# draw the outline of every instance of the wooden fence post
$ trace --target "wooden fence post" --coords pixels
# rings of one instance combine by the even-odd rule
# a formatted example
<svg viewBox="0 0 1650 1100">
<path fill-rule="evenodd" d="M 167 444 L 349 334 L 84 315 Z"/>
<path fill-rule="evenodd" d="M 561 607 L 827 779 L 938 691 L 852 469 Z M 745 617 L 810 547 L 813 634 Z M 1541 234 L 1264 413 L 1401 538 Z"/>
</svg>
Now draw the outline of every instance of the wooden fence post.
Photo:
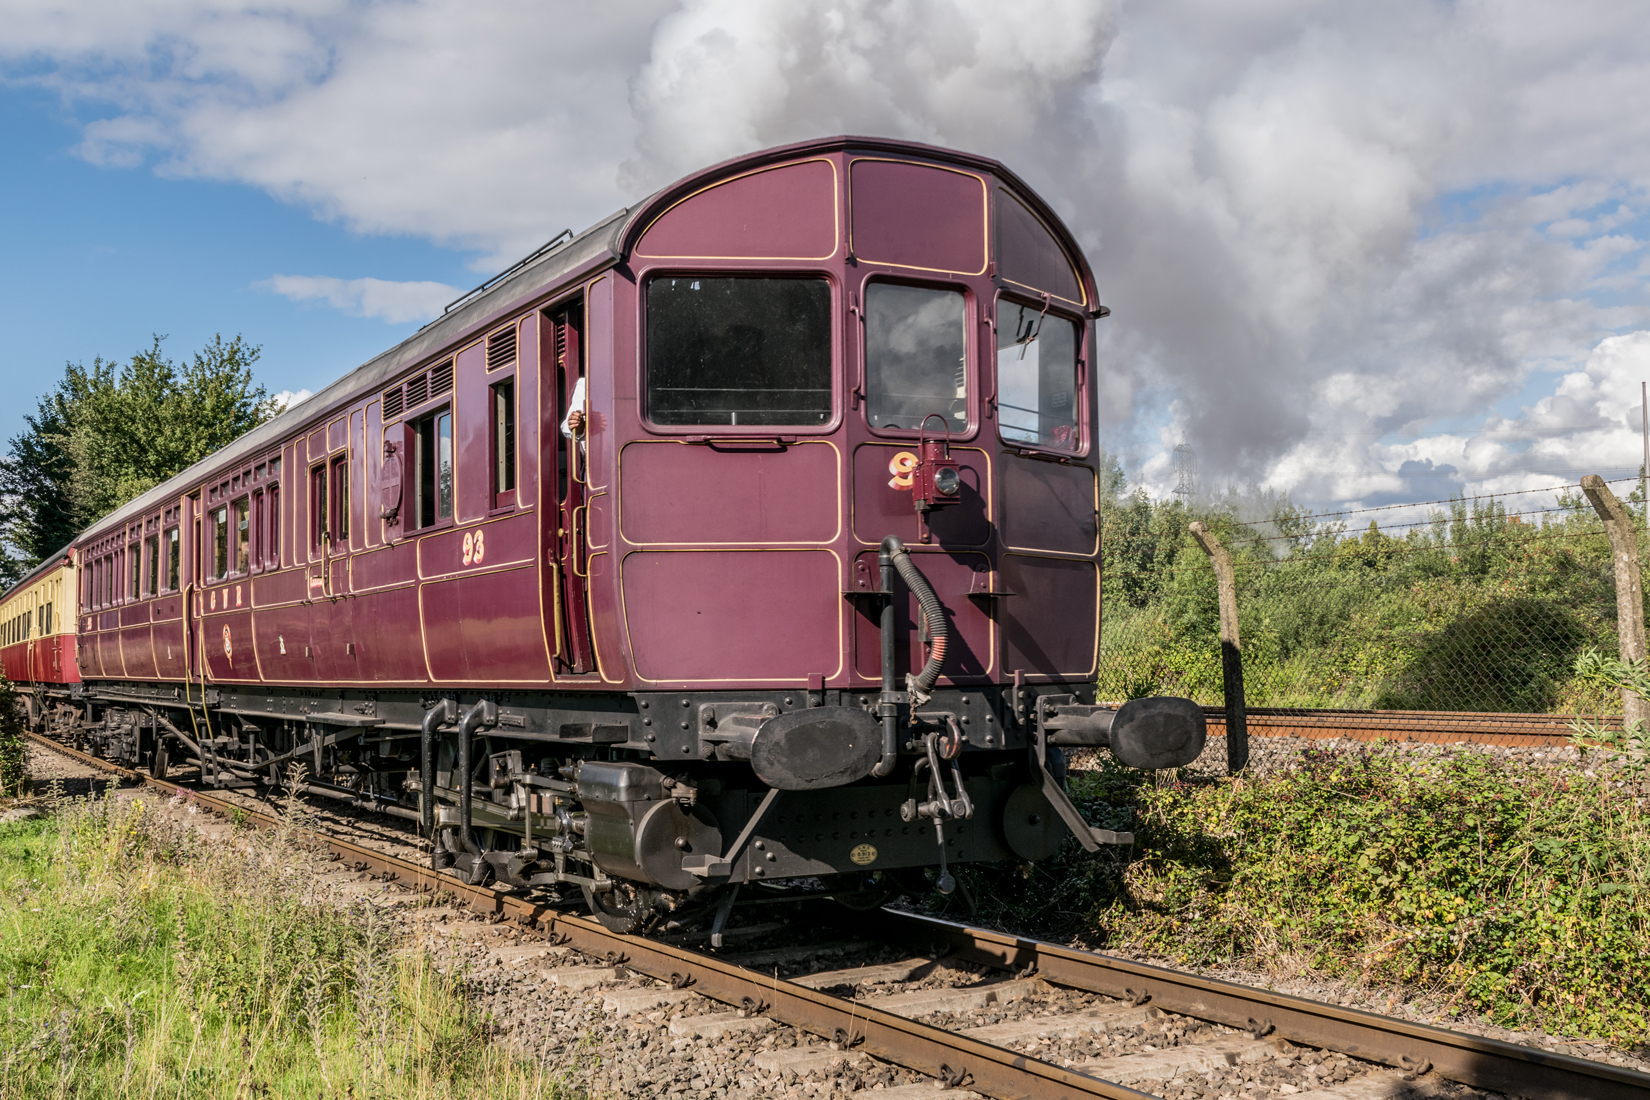
<svg viewBox="0 0 1650 1100">
<path fill-rule="evenodd" d="M 1193 522 L 1188 528 L 1211 559 L 1217 581 L 1223 673 L 1223 689 L 1226 717 L 1226 742 L 1229 773 L 1236 774 L 1246 765 L 1249 755 L 1244 694 L 1242 658 L 1235 587 L 1235 574 L 1229 553 L 1214 534 L 1201 522 Z"/>
<path fill-rule="evenodd" d="M 1624 506 L 1598 475 L 1586 475 L 1581 481 L 1581 487 L 1603 521 L 1611 544 L 1617 602 L 1619 658 L 1628 663 L 1643 661 L 1646 655 L 1645 620 L 1639 556 L 1639 543 L 1636 527 Z M 1650 702 L 1624 689 L 1623 694 L 1623 716 L 1627 726 L 1650 719 Z"/>
</svg>

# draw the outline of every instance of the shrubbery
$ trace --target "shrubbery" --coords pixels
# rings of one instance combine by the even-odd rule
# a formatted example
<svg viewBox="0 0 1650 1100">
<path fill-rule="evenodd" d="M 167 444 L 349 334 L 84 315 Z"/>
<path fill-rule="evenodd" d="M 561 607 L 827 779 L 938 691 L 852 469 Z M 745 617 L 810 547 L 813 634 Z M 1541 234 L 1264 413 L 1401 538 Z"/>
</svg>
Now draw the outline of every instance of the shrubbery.
<svg viewBox="0 0 1650 1100">
<path fill-rule="evenodd" d="M 11 683 L 0 674 L 0 798 L 22 795 L 25 779 L 24 765 L 25 749 L 24 734 L 25 725 L 19 700 Z"/>
<path fill-rule="evenodd" d="M 1133 811 L 1135 850 L 1088 856 L 1069 844 L 1061 857 L 1025 872 L 1005 867 L 971 873 L 985 918 L 1020 931 L 1076 936 L 1098 946 L 1129 947 L 1192 966 L 1231 962 L 1267 971 L 1326 974 L 1409 991 L 1512 1027 L 1535 1027 L 1629 1044 L 1641 1043 L 1650 1024 L 1650 969 L 1643 965 L 1650 934 L 1650 809 L 1619 768 L 1594 777 L 1572 768 L 1524 768 L 1479 751 L 1423 758 L 1386 745 L 1350 751 L 1309 750 L 1293 770 L 1257 778 L 1155 777 L 1114 767 L 1072 774 L 1073 795 L 1090 820 L 1119 822 Z"/>
<path fill-rule="evenodd" d="M 1425 526 L 1389 534 L 1373 525 L 1356 536 L 1276 504 L 1265 522 L 1240 523 L 1238 504 L 1195 513 L 1178 502 L 1154 502 L 1139 494 L 1103 505 L 1104 615 L 1099 687 L 1100 697 L 1114 700 L 1156 694 L 1186 695 L 1209 705 L 1222 702 L 1216 589 L 1208 558 L 1186 533 L 1189 521 L 1200 518 L 1217 531 L 1235 558 L 1247 701 L 1252 706 L 1579 713 L 1615 709 L 1610 698 L 1572 675 L 1574 660 L 1588 646 L 1615 651 L 1615 596 L 1608 541 L 1589 504 L 1571 495 L 1541 524 L 1525 522 L 1498 501 L 1455 501 Z"/>
</svg>

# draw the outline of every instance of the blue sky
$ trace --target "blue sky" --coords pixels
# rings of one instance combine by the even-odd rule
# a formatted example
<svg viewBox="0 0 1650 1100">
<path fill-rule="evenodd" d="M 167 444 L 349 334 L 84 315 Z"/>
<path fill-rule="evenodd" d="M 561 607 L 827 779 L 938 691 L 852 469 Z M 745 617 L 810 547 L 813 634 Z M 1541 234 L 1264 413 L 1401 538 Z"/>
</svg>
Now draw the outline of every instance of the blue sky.
<svg viewBox="0 0 1650 1100">
<path fill-rule="evenodd" d="M 485 277 L 468 268 L 474 257 L 409 235 L 361 234 L 243 184 L 162 178 L 146 167 L 98 167 L 76 154 L 82 133 L 52 96 L 34 90 L 0 87 L 0 109 L 6 153 L 0 160 L 0 292 L 0 324 L 9 335 L 6 362 L 0 374 L 0 435 L 8 440 L 24 428 L 23 418 L 62 374 L 65 361 L 89 362 L 96 356 L 123 360 L 148 346 L 152 332 L 167 336 L 166 347 L 174 359 L 183 359 L 217 333 L 242 336 L 264 349 L 255 374 L 271 392 L 316 390 L 417 330 L 420 321 L 392 324 L 381 319 L 353 316 L 320 302 L 294 302 L 258 285 L 277 273 L 320 272 L 339 277 L 437 281 L 468 288 Z"/>
</svg>

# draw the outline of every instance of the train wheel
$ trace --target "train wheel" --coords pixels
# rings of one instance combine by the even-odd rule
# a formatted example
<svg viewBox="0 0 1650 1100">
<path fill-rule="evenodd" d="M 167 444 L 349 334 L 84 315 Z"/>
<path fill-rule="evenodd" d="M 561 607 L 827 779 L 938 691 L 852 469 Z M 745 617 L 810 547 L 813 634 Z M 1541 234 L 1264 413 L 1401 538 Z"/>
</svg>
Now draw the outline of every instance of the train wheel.
<svg viewBox="0 0 1650 1100">
<path fill-rule="evenodd" d="M 615 883 L 610 891 L 600 894 L 588 886 L 582 886 L 585 902 L 592 916 L 607 929 L 619 934 L 629 934 L 637 930 L 652 913 L 653 891 L 622 880 Z"/>
</svg>

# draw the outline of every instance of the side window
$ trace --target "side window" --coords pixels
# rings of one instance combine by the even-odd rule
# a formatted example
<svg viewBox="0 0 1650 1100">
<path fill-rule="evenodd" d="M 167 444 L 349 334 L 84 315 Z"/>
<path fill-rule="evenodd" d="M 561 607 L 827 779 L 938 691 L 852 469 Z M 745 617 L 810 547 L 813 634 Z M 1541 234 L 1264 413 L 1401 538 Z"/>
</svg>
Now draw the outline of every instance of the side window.
<svg viewBox="0 0 1650 1100">
<path fill-rule="evenodd" d="M 453 483 L 453 430 L 451 409 L 442 409 L 420 418 L 408 426 L 412 437 L 414 515 L 417 527 L 427 527 L 452 517 Z"/>
<path fill-rule="evenodd" d="M 801 426 L 825 424 L 831 417 L 832 318 L 830 285 L 822 278 L 692 277 L 657 277 L 646 288 L 646 332 L 647 416 L 660 425 Z"/>
<path fill-rule="evenodd" d="M 278 483 L 268 489 L 269 509 L 269 517 L 268 536 L 266 544 L 266 563 L 271 568 L 279 568 L 281 563 L 281 500 L 280 487 Z"/>
<path fill-rule="evenodd" d="M 141 544 L 135 542 L 129 544 L 126 552 L 127 556 L 127 571 L 129 579 L 127 590 L 127 599 L 136 601 L 140 596 L 140 589 L 142 573 L 141 564 L 142 560 L 141 551 Z"/>
<path fill-rule="evenodd" d="M 180 528 L 172 527 L 165 532 L 167 563 L 167 591 L 178 591 L 180 587 L 181 561 L 181 547 Z"/>
<path fill-rule="evenodd" d="M 347 548 L 349 533 L 349 465 L 347 454 L 333 458 L 330 466 L 331 486 L 331 509 L 329 527 L 335 551 Z"/>
<path fill-rule="evenodd" d="M 491 386 L 492 404 L 491 446 L 493 454 L 492 507 L 504 507 L 514 502 L 514 491 L 516 487 L 516 420 L 515 385 L 512 377 Z"/>
<path fill-rule="evenodd" d="M 310 504 L 311 550 L 317 553 L 321 551 L 327 535 L 328 507 L 328 473 L 326 465 L 317 465 L 310 470 Z"/>
<path fill-rule="evenodd" d="M 227 576 L 229 565 L 229 513 L 227 507 L 219 507 L 211 513 L 212 579 L 220 580 Z"/>
<path fill-rule="evenodd" d="M 254 570 L 261 570 L 264 562 L 264 541 L 266 537 L 265 517 L 266 495 L 262 489 L 252 493 L 251 542 L 251 562 Z"/>
<path fill-rule="evenodd" d="M 234 552 L 233 571 L 237 574 L 247 574 L 250 570 L 250 510 L 248 498 L 243 496 L 232 504 Z"/>
<path fill-rule="evenodd" d="M 997 311 L 997 394 L 999 433 L 1003 440 L 1062 450 L 1077 450 L 1081 444 L 1077 411 L 1077 325 L 1062 317 L 1048 314 L 1039 307 L 1000 298 Z"/>
<path fill-rule="evenodd" d="M 952 428 L 962 427 L 967 417 L 966 315 L 964 295 L 961 291 L 876 282 L 865 287 L 865 357 L 867 420 L 873 428 L 917 431 L 924 418 L 936 413 Z"/>
<path fill-rule="evenodd" d="M 158 591 L 159 581 L 160 551 L 160 541 L 159 536 L 149 536 L 145 541 L 145 558 L 147 566 L 146 573 L 145 595 L 153 597 Z"/>
</svg>

